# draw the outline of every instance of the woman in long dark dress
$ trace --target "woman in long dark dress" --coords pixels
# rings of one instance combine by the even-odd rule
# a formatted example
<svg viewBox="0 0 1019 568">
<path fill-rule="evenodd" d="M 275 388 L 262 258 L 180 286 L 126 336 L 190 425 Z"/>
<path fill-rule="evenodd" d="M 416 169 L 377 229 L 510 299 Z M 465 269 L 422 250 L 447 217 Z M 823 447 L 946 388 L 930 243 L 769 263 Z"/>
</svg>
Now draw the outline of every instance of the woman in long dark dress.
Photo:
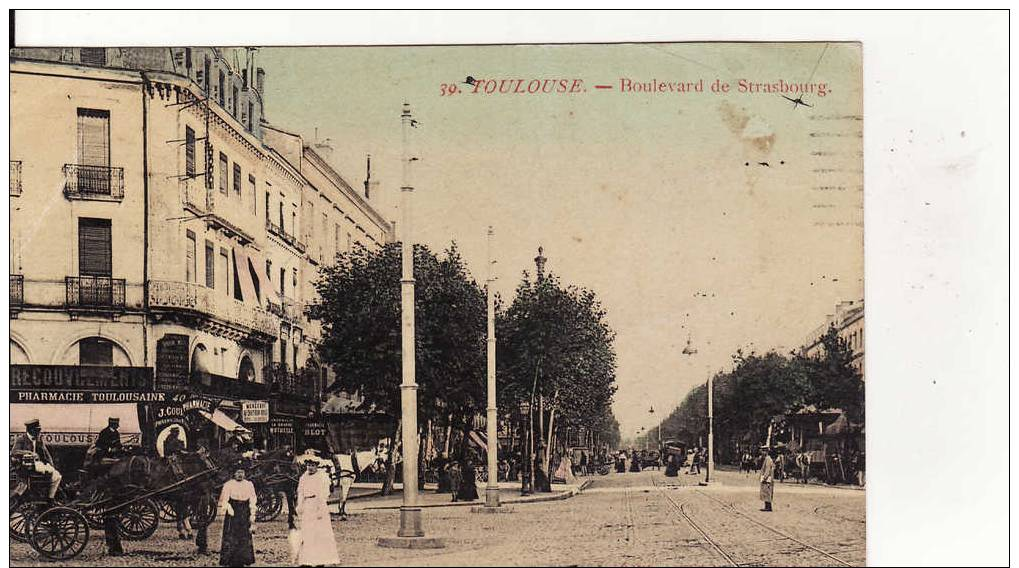
<svg viewBox="0 0 1019 568">
<path fill-rule="evenodd" d="M 456 500 L 461 501 L 473 501 L 479 498 L 476 485 L 476 474 L 473 462 L 470 457 L 466 457 L 461 460 L 461 471 L 462 479 L 457 493 Z"/>
<path fill-rule="evenodd" d="M 223 485 L 219 503 L 219 508 L 224 517 L 220 558 L 220 566 L 251 566 L 255 562 L 252 538 L 257 504 L 256 492 L 252 483 L 245 479 L 245 469 L 237 469 L 232 479 Z"/>
</svg>

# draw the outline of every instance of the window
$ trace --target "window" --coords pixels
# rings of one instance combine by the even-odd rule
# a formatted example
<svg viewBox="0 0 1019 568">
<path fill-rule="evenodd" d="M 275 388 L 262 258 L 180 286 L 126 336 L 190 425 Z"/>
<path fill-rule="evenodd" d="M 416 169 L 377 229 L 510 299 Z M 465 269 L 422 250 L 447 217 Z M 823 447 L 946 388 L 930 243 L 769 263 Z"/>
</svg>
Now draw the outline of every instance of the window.
<svg viewBox="0 0 1019 568">
<path fill-rule="evenodd" d="M 295 289 L 295 291 L 298 284 L 298 271 L 296 267 L 295 266 L 292 270 L 292 274 L 293 278 L 292 282 Z"/>
<path fill-rule="evenodd" d="M 334 226 L 334 257 L 340 253 L 341 249 L 340 225 L 337 222 Z"/>
<path fill-rule="evenodd" d="M 238 89 L 235 85 L 232 90 L 232 103 L 231 114 L 236 118 L 239 111 L 239 94 Z"/>
<path fill-rule="evenodd" d="M 77 157 L 79 165 L 109 167 L 110 161 L 110 111 L 104 110 L 77 108 Z"/>
<path fill-rule="evenodd" d="M 113 344 L 108 340 L 97 337 L 92 337 L 79 340 L 79 365 L 96 365 L 113 366 Z"/>
<path fill-rule="evenodd" d="M 251 210 L 252 214 L 257 214 L 257 186 L 256 179 L 253 175 L 249 174 L 248 177 L 248 181 L 250 189 L 251 199 Z"/>
<path fill-rule="evenodd" d="M 296 207 L 295 209 L 292 213 L 291 234 L 295 236 L 296 238 L 297 230 Z"/>
<path fill-rule="evenodd" d="M 186 257 L 186 281 L 190 283 L 196 282 L 196 266 L 196 238 L 195 233 L 190 230 L 187 230 Z"/>
<path fill-rule="evenodd" d="M 106 48 L 81 48 L 80 53 L 80 59 L 82 64 L 87 65 L 106 66 Z"/>
<path fill-rule="evenodd" d="M 220 166 L 219 187 L 220 192 L 224 194 L 228 194 L 229 178 L 229 162 L 227 157 L 224 153 L 220 152 L 219 157 Z"/>
<path fill-rule="evenodd" d="M 287 342 L 281 338 L 280 343 L 280 362 L 286 367 L 287 353 Z"/>
<path fill-rule="evenodd" d="M 312 202 L 308 202 L 308 216 L 305 218 L 308 222 L 307 226 L 304 231 L 304 237 L 306 242 L 312 241 L 313 231 L 311 226 L 314 219 L 315 219 L 314 210 L 314 205 Z"/>
<path fill-rule="evenodd" d="M 218 89 L 217 98 L 220 106 L 225 108 L 225 75 L 221 69 L 219 72 L 218 85 Z"/>
<path fill-rule="evenodd" d="M 270 192 L 266 190 L 265 197 L 265 211 L 266 221 L 268 222 L 269 218 L 270 202 Z"/>
<path fill-rule="evenodd" d="M 79 265 L 79 275 L 85 276 L 112 277 L 112 258 L 111 221 L 107 219 L 79 218 L 78 225 L 79 249 L 78 253 Z"/>
<path fill-rule="evenodd" d="M 247 104 L 247 127 L 248 131 L 253 131 L 254 117 L 254 110 L 253 103 L 249 101 Z"/>
<path fill-rule="evenodd" d="M 352 251 L 352 238 L 350 233 L 348 232 L 346 235 L 346 250 L 348 253 Z"/>
<path fill-rule="evenodd" d="M 207 55 L 204 60 L 204 70 L 202 75 L 201 80 L 202 85 L 206 92 L 206 95 L 208 95 L 210 90 L 211 82 L 210 61 Z"/>
<path fill-rule="evenodd" d="M 205 244 L 205 283 L 208 288 L 215 288 L 215 250 L 214 245 L 206 239 Z"/>
<path fill-rule="evenodd" d="M 280 292 L 279 292 L 281 299 L 285 296 L 285 283 L 286 277 L 285 279 L 286 273 L 284 267 L 280 267 L 279 273 L 280 275 L 279 279 L 280 285 Z"/>
<path fill-rule="evenodd" d="M 186 127 L 185 144 L 186 163 L 185 170 L 185 175 L 189 178 L 194 178 L 196 173 L 195 156 L 195 131 L 190 127 Z"/>
<path fill-rule="evenodd" d="M 230 286 L 231 282 L 230 275 L 230 265 L 228 253 L 225 248 L 220 248 L 219 257 L 219 268 L 221 288 L 227 296 L 230 296 Z"/>
<path fill-rule="evenodd" d="M 234 193 L 239 197 L 241 197 L 241 183 L 242 173 L 241 166 L 235 162 L 233 166 L 233 185 Z"/>
<path fill-rule="evenodd" d="M 282 199 L 279 205 L 279 225 L 280 231 L 283 231 L 284 223 L 284 205 L 282 201 Z"/>
</svg>

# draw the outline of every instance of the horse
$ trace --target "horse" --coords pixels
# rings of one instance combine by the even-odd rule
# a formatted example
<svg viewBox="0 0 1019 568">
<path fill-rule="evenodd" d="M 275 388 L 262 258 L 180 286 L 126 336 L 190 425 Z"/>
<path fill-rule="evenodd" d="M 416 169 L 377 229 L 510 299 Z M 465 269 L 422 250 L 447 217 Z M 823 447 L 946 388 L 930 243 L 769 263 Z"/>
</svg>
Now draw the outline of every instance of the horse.
<svg viewBox="0 0 1019 568">
<path fill-rule="evenodd" d="M 78 495 L 79 504 L 96 508 L 101 512 L 117 507 L 146 494 L 156 494 L 171 505 L 176 513 L 178 534 L 182 539 L 191 537 L 190 517 L 203 524 L 210 522 L 214 515 L 213 492 L 216 474 L 221 467 L 203 450 L 168 458 L 162 458 L 138 455 L 123 457 L 110 464 L 104 473 L 84 481 Z"/>
<path fill-rule="evenodd" d="M 349 495 L 350 489 L 361 472 L 361 464 L 370 464 L 375 462 L 379 457 L 376 450 L 353 452 L 346 454 L 333 454 L 332 460 L 336 467 L 334 477 L 338 481 L 341 491 L 341 498 L 339 510 L 341 520 L 346 520 L 347 516 L 345 508 Z"/>
<path fill-rule="evenodd" d="M 277 492 L 282 492 L 286 499 L 288 514 L 288 528 L 295 529 L 295 525 L 297 485 L 302 471 L 300 465 L 296 463 L 293 450 L 287 446 L 255 456 L 253 459 L 243 461 L 247 476 L 255 485 L 259 501 L 269 498 L 275 500 Z"/>
</svg>

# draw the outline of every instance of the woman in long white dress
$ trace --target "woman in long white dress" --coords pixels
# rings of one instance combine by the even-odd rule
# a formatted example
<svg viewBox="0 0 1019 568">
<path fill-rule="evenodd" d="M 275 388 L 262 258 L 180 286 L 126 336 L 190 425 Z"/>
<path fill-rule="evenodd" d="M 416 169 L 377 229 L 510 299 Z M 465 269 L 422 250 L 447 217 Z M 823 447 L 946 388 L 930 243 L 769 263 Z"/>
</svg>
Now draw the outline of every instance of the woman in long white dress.
<svg viewBox="0 0 1019 568">
<path fill-rule="evenodd" d="M 301 544 L 296 561 L 301 566 L 320 566 L 340 563 L 327 503 L 331 492 L 331 482 L 328 473 L 320 469 L 317 460 L 306 460 L 306 472 L 301 477 L 298 484 L 296 508 Z"/>
</svg>

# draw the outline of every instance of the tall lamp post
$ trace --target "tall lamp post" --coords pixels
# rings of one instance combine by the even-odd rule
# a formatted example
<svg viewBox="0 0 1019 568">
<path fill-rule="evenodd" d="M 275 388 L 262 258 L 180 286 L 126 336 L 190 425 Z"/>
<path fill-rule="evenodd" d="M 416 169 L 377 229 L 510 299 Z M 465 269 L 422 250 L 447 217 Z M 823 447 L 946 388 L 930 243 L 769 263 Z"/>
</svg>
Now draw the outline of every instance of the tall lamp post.
<svg viewBox="0 0 1019 568">
<path fill-rule="evenodd" d="M 713 434 L 713 375 L 709 375 L 707 382 L 707 415 L 708 423 L 707 458 L 705 480 L 699 485 L 708 485 L 712 483 L 712 477 L 714 465 L 713 457 L 714 453 Z"/>
<path fill-rule="evenodd" d="M 421 509 L 418 503 L 418 453 L 417 390 L 415 360 L 414 270 L 411 198 L 414 189 L 410 182 L 409 129 L 416 124 L 412 116 L 409 104 L 404 102 L 401 115 L 403 146 L 401 200 L 402 221 L 401 332 L 402 382 L 400 386 L 401 397 L 403 462 L 403 500 L 400 510 L 400 525 L 396 538 L 383 537 L 378 540 L 379 546 L 408 548 L 440 548 L 444 546 L 441 540 L 424 537 Z"/>
<path fill-rule="evenodd" d="M 486 508 L 493 509 L 500 507 L 500 499 L 498 481 L 498 443 L 496 387 L 496 350 L 494 285 L 495 278 L 494 266 L 495 262 L 492 255 L 493 228 L 489 225 L 487 234 L 488 256 L 488 275 L 486 287 L 487 315 L 487 420 L 488 460 L 488 476 L 486 490 Z"/>
</svg>

